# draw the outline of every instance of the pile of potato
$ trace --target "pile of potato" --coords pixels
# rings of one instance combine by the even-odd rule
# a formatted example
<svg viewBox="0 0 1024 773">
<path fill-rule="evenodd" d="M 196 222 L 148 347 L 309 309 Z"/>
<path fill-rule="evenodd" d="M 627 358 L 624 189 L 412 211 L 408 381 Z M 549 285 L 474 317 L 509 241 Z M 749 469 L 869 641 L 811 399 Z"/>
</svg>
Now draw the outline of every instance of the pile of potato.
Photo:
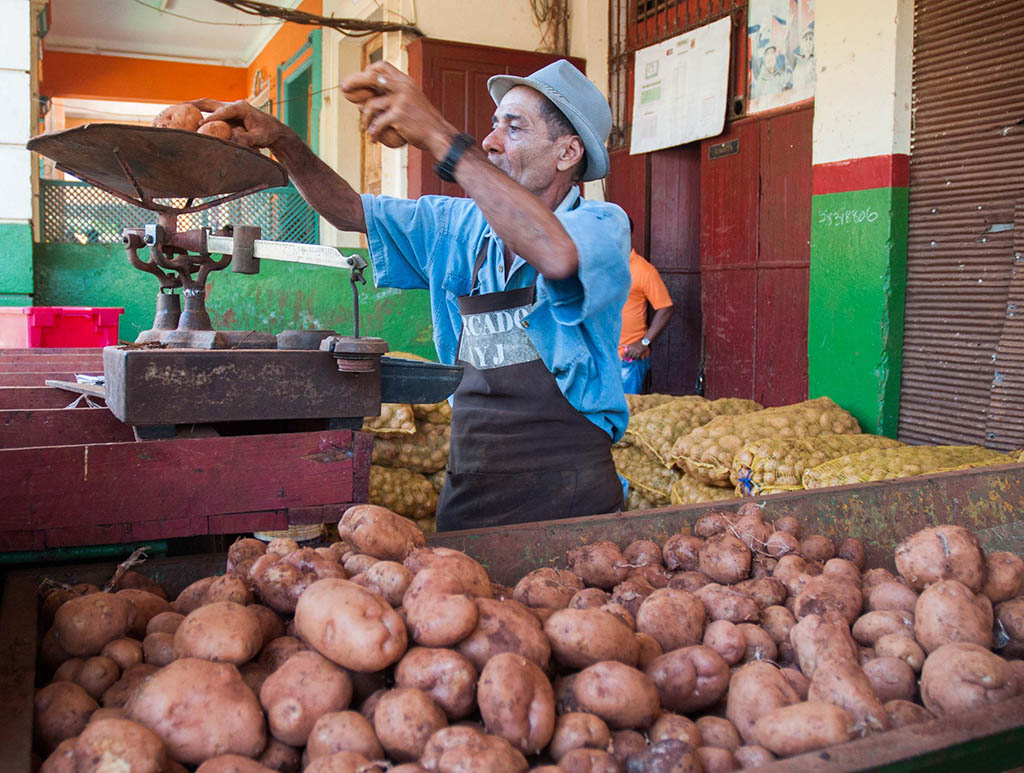
<svg viewBox="0 0 1024 773">
<path fill-rule="evenodd" d="M 213 121 L 200 125 L 203 120 L 203 114 L 191 101 L 170 106 L 159 113 L 150 124 L 155 127 L 178 129 L 213 136 L 247 148 L 253 147 L 246 135 L 244 127 L 241 123 L 234 124 L 223 121 Z"/>
<path fill-rule="evenodd" d="M 643 539 L 623 547 L 603 539 L 568 551 L 564 566 L 536 569 L 511 588 L 495 585 L 479 562 L 456 550 L 427 547 L 417 524 L 376 505 L 359 505 L 346 512 L 338 527 L 342 541 L 325 548 L 301 549 L 291 540 L 238 540 L 228 552 L 225 575 L 198 580 L 168 602 L 161 588 L 134 571 L 125 572 L 113 593 L 89 586 L 51 588 L 43 597 L 40 671 L 53 677 L 36 695 L 34 727 L 43 772 L 115 770 L 216 773 L 278 770 L 323 773 L 502 771 L 726 771 L 750 767 L 883 731 L 1007 700 L 1024 692 L 1024 561 L 1009 552 L 984 553 L 972 532 L 957 526 L 930 527 L 907 538 L 895 551 L 896 572 L 864 568 L 865 549 L 858 540 L 803 534 L 795 518 L 764 521 L 761 509 L 749 502 L 735 511 L 711 511 L 661 545 Z"/>
</svg>

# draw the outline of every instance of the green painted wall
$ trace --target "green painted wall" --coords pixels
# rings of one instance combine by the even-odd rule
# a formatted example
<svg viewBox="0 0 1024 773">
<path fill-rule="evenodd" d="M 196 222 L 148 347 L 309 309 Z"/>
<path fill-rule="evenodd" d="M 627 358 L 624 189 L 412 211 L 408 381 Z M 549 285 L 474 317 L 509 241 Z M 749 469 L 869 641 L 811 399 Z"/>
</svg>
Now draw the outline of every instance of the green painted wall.
<svg viewBox="0 0 1024 773">
<path fill-rule="evenodd" d="M 903 320 L 906 282 L 908 195 L 907 188 L 883 188 L 814 196 L 812 202 L 812 226 L 808 339 L 810 398 L 827 395 L 854 414 L 865 432 L 895 437 L 897 431 L 902 357 Z"/>
<path fill-rule="evenodd" d="M 215 328 L 272 332 L 303 328 L 332 329 L 350 336 L 353 330 L 352 297 L 348 271 L 262 260 L 259 275 L 235 274 L 228 269 L 209 275 L 207 307 Z M 35 249 L 35 305 L 75 305 L 125 308 L 118 335 L 123 340 L 134 340 L 140 331 L 152 327 L 157 289 L 156 277 L 130 267 L 122 245 L 36 244 Z M 385 337 L 392 351 L 406 351 L 435 359 L 427 292 L 374 288 L 371 283 L 360 287 L 361 335 Z"/>
<path fill-rule="evenodd" d="M 0 305 L 9 306 L 32 305 L 33 281 L 33 238 L 31 225 L 27 223 L 0 224 Z"/>
</svg>

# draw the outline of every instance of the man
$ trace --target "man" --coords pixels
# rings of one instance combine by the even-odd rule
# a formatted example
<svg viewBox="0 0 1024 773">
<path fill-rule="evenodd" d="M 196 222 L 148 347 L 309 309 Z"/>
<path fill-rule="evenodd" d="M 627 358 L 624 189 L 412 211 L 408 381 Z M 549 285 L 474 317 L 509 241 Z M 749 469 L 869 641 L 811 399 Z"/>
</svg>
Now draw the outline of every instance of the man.
<svg viewBox="0 0 1024 773">
<path fill-rule="evenodd" d="M 621 507 L 622 491 L 610 454 L 610 444 L 622 436 L 628 417 L 615 354 L 621 311 L 629 287 L 627 218 L 619 206 L 580 198 L 578 182 L 605 177 L 610 162 L 605 145 L 612 121 L 604 95 L 581 73 L 564 59 L 523 78 L 499 75 L 487 81 L 496 106 L 492 131 L 479 146 L 445 119 L 410 78 L 386 63 L 376 63 L 342 83 L 347 94 L 376 92 L 360 103 L 367 134 L 376 141 L 395 130 L 410 144 L 433 155 L 439 176 L 459 183 L 471 198 L 428 196 L 415 201 L 358 194 L 282 124 L 242 101 L 228 105 L 199 99 L 198 108 L 216 111 L 205 120 L 243 121 L 250 142 L 271 149 L 288 170 L 298 190 L 317 211 L 339 229 L 366 232 L 377 285 L 429 289 L 435 343 L 441 362 L 463 364 L 465 374 L 454 396 L 448 478 L 437 509 L 439 531 L 610 512 Z"/>
<path fill-rule="evenodd" d="M 656 268 L 634 250 L 630 254 L 631 287 L 622 312 L 622 328 L 619 347 L 624 392 L 631 394 L 641 394 L 644 380 L 650 368 L 650 346 L 666 327 L 673 312 L 673 302 Z M 649 327 L 647 323 L 647 308 L 649 304 L 655 311 Z M 629 217 L 630 234 L 635 226 Z"/>
</svg>

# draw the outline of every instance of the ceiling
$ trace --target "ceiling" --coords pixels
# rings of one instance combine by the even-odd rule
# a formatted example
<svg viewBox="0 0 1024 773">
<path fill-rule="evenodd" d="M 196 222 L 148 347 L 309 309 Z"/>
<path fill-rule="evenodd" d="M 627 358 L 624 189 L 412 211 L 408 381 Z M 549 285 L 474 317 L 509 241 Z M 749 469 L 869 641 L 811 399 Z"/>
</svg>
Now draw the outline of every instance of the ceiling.
<svg viewBox="0 0 1024 773">
<path fill-rule="evenodd" d="M 64 51 L 180 61 L 231 66 L 247 66 L 282 25 L 278 22 L 237 11 L 213 0 L 50 0 L 50 27 L 44 41 L 46 49 Z M 271 0 L 274 4 L 287 8 L 295 8 L 301 0 Z"/>
</svg>

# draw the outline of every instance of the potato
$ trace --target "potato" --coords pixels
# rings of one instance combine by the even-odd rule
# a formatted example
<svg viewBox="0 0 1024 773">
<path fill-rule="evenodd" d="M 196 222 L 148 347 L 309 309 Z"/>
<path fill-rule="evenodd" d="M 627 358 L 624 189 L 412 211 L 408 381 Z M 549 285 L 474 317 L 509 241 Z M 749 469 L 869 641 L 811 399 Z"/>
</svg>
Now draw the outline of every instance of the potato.
<svg viewBox="0 0 1024 773">
<path fill-rule="evenodd" d="M 239 667 L 239 672 L 246 685 L 258 696 L 262 685 L 271 674 L 272 670 L 267 666 L 255 661 L 251 661 Z"/>
<path fill-rule="evenodd" d="M 538 607 L 560 609 L 568 606 L 574 595 L 583 589 L 583 583 L 579 576 L 566 570 L 561 570 L 545 567 L 527 573 L 516 585 L 513 592 L 513 599 L 528 607 Z"/>
<path fill-rule="evenodd" d="M 743 581 L 734 586 L 735 590 L 753 599 L 761 610 L 769 607 L 783 604 L 788 593 L 784 584 L 780 581 L 772 577 L 762 577 Z"/>
<path fill-rule="evenodd" d="M 246 608 L 256 616 L 261 632 L 261 647 L 274 639 L 284 635 L 285 627 L 283 622 L 279 616 L 271 609 L 261 604 L 249 604 Z"/>
<path fill-rule="evenodd" d="M 342 751 L 316 759 L 304 769 L 304 773 L 378 773 L 384 769 L 375 765 L 371 765 L 371 761 L 362 755 L 347 751 Z"/>
<path fill-rule="evenodd" d="M 633 542 L 623 551 L 623 555 L 627 562 L 635 566 L 664 566 L 662 549 L 657 543 L 651 540 L 645 540 L 641 539 Z"/>
<path fill-rule="evenodd" d="M 918 595 L 913 589 L 900 582 L 894 581 L 890 582 L 881 582 L 874 585 L 867 591 L 866 608 L 869 611 L 888 610 L 913 612 L 916 606 Z"/>
<path fill-rule="evenodd" d="M 730 750 L 709 746 L 701 746 L 696 749 L 697 755 L 704 773 L 726 773 L 739 769 L 739 764 Z"/>
<path fill-rule="evenodd" d="M 198 608 L 203 604 L 207 589 L 216 581 L 217 577 L 212 576 L 199 579 L 192 583 L 182 590 L 172 604 L 173 611 L 186 615 Z"/>
<path fill-rule="evenodd" d="M 772 606 L 764 609 L 761 618 L 760 625 L 774 640 L 778 644 L 789 641 L 790 631 L 795 623 L 795 618 L 789 610 L 781 606 Z"/>
<path fill-rule="evenodd" d="M 790 641 L 794 649 L 801 672 L 812 680 L 818 666 L 825 662 L 845 660 L 857 662 L 859 658 L 858 648 L 851 635 L 848 627 L 840 621 L 816 615 L 809 615 L 793 626 L 790 632 Z"/>
<path fill-rule="evenodd" d="M 780 558 L 785 555 L 797 553 L 799 551 L 800 543 L 798 538 L 791 534 L 783 531 L 776 531 L 769 536 L 765 543 L 763 548 L 768 555 L 774 558 Z"/>
<path fill-rule="evenodd" d="M 479 615 L 478 607 L 462 578 L 441 568 L 419 570 L 402 599 L 409 636 L 419 645 L 430 647 L 453 646 L 469 635 L 477 626 Z"/>
<path fill-rule="evenodd" d="M 101 707 L 93 712 L 89 717 L 89 724 L 103 719 L 125 719 L 124 713 L 122 709 L 114 707 Z"/>
<path fill-rule="evenodd" d="M 392 608 L 379 596 L 347 580 L 325 579 L 314 583 L 303 593 L 296 607 L 295 624 L 302 637 L 327 658 L 348 669 L 366 672 L 378 671 L 398 661 L 407 649 L 407 635 L 405 625 Z"/>
<path fill-rule="evenodd" d="M 684 534 L 676 534 L 669 538 L 662 547 L 662 555 L 663 565 L 668 569 L 674 571 L 697 571 L 699 567 L 699 552 L 704 543 L 704 539 L 696 536 Z"/>
<path fill-rule="evenodd" d="M 120 679 L 121 669 L 114 660 L 104 656 L 96 656 L 85 660 L 74 681 L 81 686 L 94 700 L 99 700 L 104 692 Z"/>
<path fill-rule="evenodd" d="M 795 616 L 798 620 L 811 614 L 825 616 L 834 613 L 851 625 L 860 614 L 863 604 L 863 596 L 857 584 L 835 579 L 825 574 L 823 574 L 809 579 L 795 601 Z"/>
<path fill-rule="evenodd" d="M 897 699 L 886 702 L 884 706 L 889 716 L 891 728 L 896 729 L 910 725 L 935 719 L 933 715 L 924 707 L 906 700 Z"/>
<path fill-rule="evenodd" d="M 720 510 L 718 511 L 708 511 L 703 514 L 694 522 L 693 533 L 697 536 L 705 539 L 727 531 L 736 519 L 736 514 L 729 512 Z"/>
<path fill-rule="evenodd" d="M 494 735 L 488 735 L 472 727 L 459 726 L 440 729 L 429 740 L 421 759 L 422 770 L 453 771 L 507 771 L 511 773 L 524 773 L 529 767 L 523 755 L 504 739 Z M 399 768 L 392 768 L 393 773 L 400 773 Z"/>
<path fill-rule="evenodd" d="M 631 568 L 627 576 L 627 580 L 637 580 L 645 582 L 654 589 L 667 587 L 673 574 L 659 565 L 645 565 Z"/>
<path fill-rule="evenodd" d="M 371 760 L 383 759 L 384 752 L 369 721 L 356 711 L 340 711 L 323 714 L 315 723 L 308 736 L 307 749 L 310 761 L 341 751 L 350 751 L 361 755 Z"/>
<path fill-rule="evenodd" d="M 701 735 L 702 745 L 734 751 L 740 747 L 741 741 L 737 729 L 730 720 L 720 717 L 708 715 L 697 718 L 696 723 Z"/>
<path fill-rule="evenodd" d="M 842 659 L 830 661 L 814 671 L 808 695 L 808 700 L 832 704 L 844 709 L 853 719 L 852 731 L 858 735 L 863 735 L 870 731 L 881 731 L 889 728 L 888 716 L 870 681 L 859 663 L 851 660 Z"/>
<path fill-rule="evenodd" d="M 925 652 L 912 637 L 899 633 L 885 634 L 877 639 L 874 645 L 875 654 L 880 658 L 897 658 L 903 661 L 915 672 L 920 672 L 925 659 Z"/>
<path fill-rule="evenodd" d="M 789 554 L 780 558 L 773 572 L 773 577 L 782 583 L 786 588 L 789 594 L 795 596 L 799 594 L 807 580 L 807 575 L 810 567 L 805 559 L 795 554 Z"/>
<path fill-rule="evenodd" d="M 638 656 L 636 666 L 641 670 L 645 670 L 650 663 L 655 659 L 663 654 L 663 650 L 656 640 L 647 634 L 641 633 L 635 633 L 634 638 L 638 647 Z"/>
<path fill-rule="evenodd" d="M 753 730 L 756 721 L 773 710 L 800 702 L 799 695 L 779 669 L 773 665 L 763 661 L 753 661 L 736 670 L 728 681 L 726 716 L 733 724 L 741 737 L 748 744 L 755 743 Z"/>
<path fill-rule="evenodd" d="M 253 538 L 238 538 L 228 549 L 226 567 L 227 572 L 246 576 L 250 567 L 255 560 L 267 552 L 267 545 L 260 540 Z"/>
<path fill-rule="evenodd" d="M 227 122 L 216 120 L 205 123 L 198 127 L 197 133 L 212 136 L 226 141 L 230 141 L 232 136 L 232 128 Z"/>
<path fill-rule="evenodd" d="M 225 601 L 231 601 L 244 606 L 251 604 L 254 599 L 252 591 L 244 578 L 236 574 L 225 574 L 214 579 L 205 590 L 202 599 L 203 605 Z"/>
<path fill-rule="evenodd" d="M 575 609 L 580 609 L 600 607 L 609 602 L 611 598 L 609 593 L 598 588 L 585 588 L 574 593 L 569 602 L 568 607 Z"/>
<path fill-rule="evenodd" d="M 742 623 L 738 627 L 744 637 L 746 645 L 742 660 L 746 662 L 753 660 L 761 660 L 776 661 L 778 656 L 778 649 L 776 643 L 767 632 L 755 625 L 748 623 Z"/>
<path fill-rule="evenodd" d="M 841 559 L 844 559 L 850 562 L 859 570 L 863 570 L 866 560 L 866 550 L 862 541 L 855 538 L 845 538 L 839 545 L 836 551 L 836 556 Z"/>
<path fill-rule="evenodd" d="M 698 556 L 699 570 L 711 578 L 714 582 L 725 585 L 734 584 L 746 578 L 751 568 L 751 552 L 743 542 L 730 534 L 722 533 L 709 537 L 701 548 Z"/>
<path fill-rule="evenodd" d="M 359 552 L 384 560 L 403 561 L 412 549 L 426 545 L 424 534 L 414 522 L 376 505 L 357 505 L 347 509 L 338 525 L 339 537 L 352 544 Z"/>
<path fill-rule="evenodd" d="M 696 748 L 702 745 L 702 736 L 699 728 L 695 722 L 686 717 L 670 712 L 663 712 L 648 730 L 648 736 L 652 744 L 668 739 L 673 739 L 681 740 Z"/>
<path fill-rule="evenodd" d="M 895 562 L 897 571 L 914 590 L 921 590 L 928 585 L 943 580 L 957 580 L 976 594 L 982 589 L 985 579 L 985 558 L 977 538 L 969 529 L 952 525 L 943 525 L 919 531 L 902 541 L 895 549 Z"/>
<path fill-rule="evenodd" d="M 597 715 L 613 729 L 627 729 L 646 728 L 653 722 L 660 710 L 658 691 L 653 680 L 646 674 L 616 661 L 607 661 L 592 665 L 579 672 L 573 684 L 573 692 L 581 710 Z"/>
<path fill-rule="evenodd" d="M 463 718 L 473 710 L 476 702 L 475 693 L 478 675 L 477 670 L 468 658 L 450 649 L 415 647 L 408 650 L 399 662 L 395 670 L 395 682 L 398 687 L 410 687 L 422 690 L 440 706 L 450 721 Z"/>
<path fill-rule="evenodd" d="M 182 658 L 168 665 L 141 683 L 125 706 L 127 718 L 144 725 L 162 738 L 170 755 L 180 763 L 195 765 L 218 754 L 233 753 L 254 757 L 262 751 L 266 742 L 263 713 L 256 697 L 242 680 L 238 671 L 233 665 L 192 658 Z"/>
<path fill-rule="evenodd" d="M 974 643 L 964 642 L 953 642 L 942 645 L 930 653 L 925 661 L 921 674 L 920 690 L 924 706 L 934 715 L 939 717 L 1008 700 L 1017 693 L 1017 684 L 1013 670 L 1003 658 Z"/>
<path fill-rule="evenodd" d="M 283 560 L 279 560 L 268 567 L 255 579 L 255 584 L 263 603 L 278 613 L 286 615 L 294 614 L 299 599 L 308 587 L 318 580 L 314 572 L 305 572 L 297 566 Z"/>
<path fill-rule="evenodd" d="M 728 664 L 715 650 L 702 644 L 669 651 L 652 662 L 644 672 L 653 680 L 661 705 L 666 709 L 679 713 L 689 713 L 710 707 L 720 700 L 728 688 L 730 677 Z"/>
<path fill-rule="evenodd" d="M 876 641 L 883 636 L 893 634 L 909 637 L 913 637 L 913 614 L 904 610 L 875 610 L 867 613 L 858 618 L 852 628 L 853 638 L 860 644 L 873 647 Z"/>
<path fill-rule="evenodd" d="M 668 587 L 684 590 L 693 593 L 700 588 L 712 582 L 711 578 L 699 571 L 685 571 L 676 574 L 670 581 Z"/>
<path fill-rule="evenodd" d="M 736 665 L 744 657 L 747 647 L 747 643 L 742 630 L 735 624 L 727 620 L 716 620 L 707 626 L 704 633 L 703 644 L 714 650 L 731 666 Z"/>
<path fill-rule="evenodd" d="M 495 599 L 475 598 L 478 611 L 477 624 L 472 633 L 457 644 L 457 650 L 471 661 L 478 671 L 482 671 L 488 660 L 501 653 L 510 652 L 524 656 L 542 668 L 547 668 L 551 652 L 551 645 L 539 621 L 524 606 L 513 600 L 500 601 Z"/>
<path fill-rule="evenodd" d="M 711 583 L 695 591 L 693 595 L 702 603 L 712 621 L 725 620 L 735 623 L 756 621 L 760 618 L 761 608 L 754 599 L 741 592 L 734 586 L 727 586 Z"/>
<path fill-rule="evenodd" d="M 888 569 L 882 568 L 871 568 L 862 572 L 861 583 L 862 590 L 866 595 L 875 586 L 884 582 L 897 582 L 897 578 Z"/>
<path fill-rule="evenodd" d="M 799 553 L 808 561 L 815 561 L 823 563 L 836 556 L 835 545 L 831 539 L 823 535 L 810 535 L 801 540 L 800 544 Z"/>
<path fill-rule="evenodd" d="M 653 637 L 666 652 L 678 648 L 700 643 L 702 639 L 705 620 L 705 608 L 699 599 L 686 591 L 670 588 L 656 590 L 647 597 L 641 605 L 637 617 L 637 630 Z"/>
<path fill-rule="evenodd" d="M 53 750 L 64 740 L 80 734 L 85 727 L 92 712 L 98 708 L 96 701 L 80 686 L 71 682 L 56 681 L 36 691 L 34 702 L 33 728 L 36 737 L 46 750 Z"/>
<path fill-rule="evenodd" d="M 360 584 L 378 593 L 393 607 L 401 606 L 404 595 L 413 579 L 413 573 L 400 563 L 392 561 L 378 561 L 361 574 L 362 580 Z"/>
<path fill-rule="evenodd" d="M 774 531 L 771 525 L 763 523 L 761 512 L 758 508 L 757 512 L 743 514 L 737 513 L 740 517 L 732 523 L 731 533 L 743 542 L 750 551 L 764 551 L 765 544 Z"/>
<path fill-rule="evenodd" d="M 1006 551 L 997 551 L 985 555 L 985 582 L 981 592 L 985 595 L 995 604 L 1013 598 L 1019 594 L 1024 583 L 1024 560 L 1013 553 Z"/>
<path fill-rule="evenodd" d="M 611 732 L 611 740 L 607 749 L 622 766 L 626 766 L 626 760 L 633 755 L 645 751 L 648 747 L 647 739 L 643 734 L 634 730 L 620 730 Z"/>
<path fill-rule="evenodd" d="M 167 769 L 168 759 L 164 744 L 157 735 L 143 725 L 124 719 L 99 719 L 88 724 L 80 735 L 74 751 L 76 770 L 85 773 L 119 770 L 143 773 L 162 773 Z"/>
<path fill-rule="evenodd" d="M 294 655 L 264 681 L 259 692 L 260 703 L 266 713 L 270 733 L 283 743 L 298 747 L 304 746 L 315 722 L 324 714 L 346 709 L 352 696 L 352 683 L 347 673 L 316 652 L 306 651 Z"/>
<path fill-rule="evenodd" d="M 567 560 L 569 569 L 580 577 L 585 585 L 598 587 L 604 589 L 610 589 L 625 579 L 629 570 L 628 564 L 617 545 L 607 540 L 599 540 L 567 552 Z"/>
<path fill-rule="evenodd" d="M 270 770 L 285 773 L 298 773 L 302 768 L 302 754 L 300 750 L 283 743 L 274 738 L 270 738 L 264 750 L 258 759 L 259 763 Z"/>
<path fill-rule="evenodd" d="M 158 632 L 147 635 L 142 644 L 145 663 L 161 667 L 173 662 L 177 657 L 173 634 Z"/>
<path fill-rule="evenodd" d="M 628 764 L 628 771 L 667 771 L 671 773 L 703 773 L 702 764 L 695 748 L 683 741 L 676 739 L 666 739 L 649 747 L 630 758 Z"/>
<path fill-rule="evenodd" d="M 86 661 L 84 658 L 71 658 L 60 665 L 55 671 L 51 681 L 67 681 L 77 683 L 77 679 Z"/>
<path fill-rule="evenodd" d="M 56 643 L 71 656 L 89 656 L 98 654 L 108 642 L 124 636 L 130 629 L 136 614 L 135 607 L 129 599 L 118 594 L 96 593 L 69 599 L 56 612 L 53 628 Z"/>
<path fill-rule="evenodd" d="M 517 749 L 527 755 L 536 754 L 550 742 L 554 731 L 555 717 L 554 694 L 550 683 L 537 664 L 520 655 L 507 652 L 497 654 L 489 660 L 481 672 L 477 690 L 477 702 L 487 730 L 507 740 Z"/>
<path fill-rule="evenodd" d="M 74 750 L 78 739 L 77 735 L 62 741 L 45 760 L 39 769 L 39 773 L 76 773 L 76 767 L 74 759 Z"/>
<path fill-rule="evenodd" d="M 840 707 L 827 703 L 809 701 L 781 707 L 771 710 L 759 718 L 753 726 L 752 735 L 757 744 L 780 756 L 792 756 L 848 741 L 853 737 L 853 723 L 851 717 Z"/>
<path fill-rule="evenodd" d="M 895 699 L 912 700 L 917 691 L 917 679 L 913 668 L 900 658 L 882 656 L 868 661 L 862 667 L 878 699 L 884 703 Z"/>
<path fill-rule="evenodd" d="M 105 645 L 99 655 L 110 658 L 118 665 L 119 669 L 123 670 L 131 665 L 143 662 L 143 650 L 141 642 L 134 639 L 123 638 L 113 640 Z"/>
<path fill-rule="evenodd" d="M 149 620 L 146 629 L 146 634 L 160 632 L 173 634 L 182 621 L 185 619 L 185 615 L 178 612 L 170 611 L 168 612 L 160 613 Z"/>
<path fill-rule="evenodd" d="M 115 595 L 130 601 L 135 609 L 134 620 L 127 634 L 141 640 L 145 635 L 148 623 L 151 618 L 160 613 L 173 611 L 167 600 L 160 596 L 144 590 L 130 588 L 117 591 Z"/>
<path fill-rule="evenodd" d="M 977 644 L 990 649 L 993 643 L 993 614 L 991 603 L 986 596 L 973 594 L 968 587 L 955 580 L 944 580 L 932 584 L 922 592 L 916 604 L 914 627 L 915 637 L 926 653 L 931 653 L 944 644 L 955 642 L 967 642 Z"/>
<path fill-rule="evenodd" d="M 995 620 L 995 639 L 994 646 L 1004 658 L 1019 658 L 1024 656 L 1024 597 L 1019 597 L 997 604 L 994 610 Z"/>
<path fill-rule="evenodd" d="M 373 715 L 373 724 L 378 740 L 389 757 L 398 761 L 409 761 L 419 759 L 431 735 L 448 724 L 442 709 L 423 691 L 413 688 L 396 688 L 383 693 L 376 705 Z"/>
<path fill-rule="evenodd" d="M 142 682 L 158 671 L 160 667 L 150 664 L 143 663 L 130 666 L 123 672 L 120 679 L 103 693 L 101 702 L 104 707 L 121 708 L 128 701 Z"/>
<path fill-rule="evenodd" d="M 656 589 L 648 582 L 642 578 L 625 580 L 614 587 L 609 602 L 620 607 L 628 613 L 635 626 L 635 618 L 642 604 Z"/>
<path fill-rule="evenodd" d="M 277 555 L 280 559 L 296 550 L 300 549 L 298 542 L 292 538 L 284 537 L 278 537 L 267 543 L 267 553 Z"/>
<path fill-rule="evenodd" d="M 176 630 L 174 637 L 174 649 L 177 657 L 197 658 L 240 665 L 254 658 L 263 645 L 263 635 L 258 616 L 247 607 L 232 601 L 217 601 L 203 606 L 190 613 Z"/>
<path fill-rule="evenodd" d="M 155 127 L 179 129 L 192 132 L 196 132 L 203 118 L 202 114 L 199 109 L 190 103 L 180 103 L 166 108 L 154 118 L 151 125 Z"/>
<path fill-rule="evenodd" d="M 573 712 L 558 716 L 548 750 L 551 757 L 557 762 L 570 751 L 577 748 L 606 749 L 611 741 L 611 735 L 607 724 L 596 715 L 584 712 Z"/>
<path fill-rule="evenodd" d="M 620 766 L 611 754 L 604 750 L 591 748 L 578 748 L 572 750 L 563 756 L 559 764 L 555 768 L 566 773 L 618 773 Z"/>
<path fill-rule="evenodd" d="M 379 560 L 372 556 L 358 553 L 354 553 L 346 556 L 342 563 L 343 567 L 352 577 L 364 572 Z"/>
<path fill-rule="evenodd" d="M 630 666 L 636 666 L 639 655 L 639 646 L 632 630 L 609 613 L 601 609 L 560 609 L 551 615 L 544 624 L 544 631 L 550 642 L 553 655 L 560 663 L 571 668 L 580 669 L 604 660 L 616 660 Z"/>
<path fill-rule="evenodd" d="M 295 637 L 287 636 L 279 636 L 264 645 L 258 656 L 259 662 L 264 665 L 272 672 L 277 670 L 291 657 L 295 654 L 309 649 L 305 643 Z"/>
</svg>

